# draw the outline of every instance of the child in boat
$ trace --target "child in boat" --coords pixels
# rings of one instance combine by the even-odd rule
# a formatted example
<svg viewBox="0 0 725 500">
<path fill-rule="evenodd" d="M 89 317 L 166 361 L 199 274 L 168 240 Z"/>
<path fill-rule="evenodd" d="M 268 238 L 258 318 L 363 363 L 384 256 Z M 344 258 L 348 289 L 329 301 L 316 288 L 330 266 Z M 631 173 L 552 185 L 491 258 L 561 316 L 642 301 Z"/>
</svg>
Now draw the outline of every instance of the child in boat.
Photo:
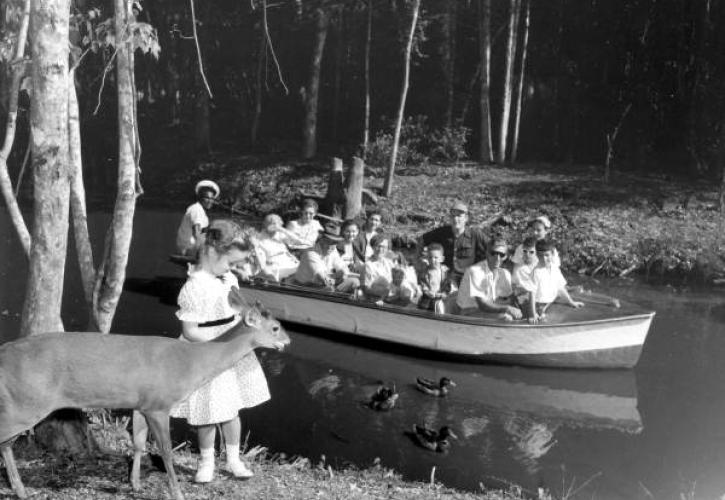
<svg viewBox="0 0 725 500">
<path fill-rule="evenodd" d="M 449 278 L 449 268 L 443 264 L 444 260 L 444 250 L 442 245 L 438 243 L 433 243 L 427 248 L 426 255 L 426 267 L 420 276 L 419 282 L 422 292 L 422 296 L 418 304 L 419 308 L 432 311 L 438 314 L 442 314 L 446 312 L 445 303 L 445 299 L 457 288 Z"/>
<path fill-rule="evenodd" d="M 523 261 L 514 265 L 512 275 L 512 284 L 515 301 L 521 307 L 522 311 L 529 322 L 535 322 L 535 317 L 526 313 L 530 311 L 529 304 L 533 302 L 533 295 L 536 290 L 536 286 L 534 282 L 533 274 L 538 262 L 536 255 L 536 241 L 535 237 L 531 236 L 526 238 L 522 244 L 522 255 Z"/>
<path fill-rule="evenodd" d="M 204 236 L 202 232 L 209 224 L 209 218 L 208 213 L 220 194 L 220 188 L 214 181 L 208 180 L 202 180 L 197 183 L 195 189 L 197 201 L 188 207 L 184 215 L 177 231 L 176 246 L 179 253 L 186 256 L 195 257 L 202 245 L 204 240 Z"/>
<path fill-rule="evenodd" d="M 392 270 L 394 266 L 394 262 L 390 259 L 388 255 L 390 247 L 390 238 L 382 234 L 378 234 L 371 239 L 370 244 L 374 250 L 373 255 L 366 260 L 361 281 L 362 285 L 362 289 L 366 297 L 375 301 L 382 301 L 389 293 L 392 281 Z"/>
<path fill-rule="evenodd" d="M 547 216 L 541 215 L 530 221 L 528 225 L 530 236 L 534 237 L 536 241 L 545 240 L 552 226 L 551 222 Z M 511 259 L 511 261 L 514 265 L 523 263 L 523 245 L 519 245 L 516 249 Z M 558 252 L 555 247 L 554 250 L 552 264 L 557 267 L 560 267 L 561 263 Z"/>
<path fill-rule="evenodd" d="M 412 266 L 409 266 L 404 256 L 400 252 L 393 258 L 394 266 L 391 272 L 392 280 L 388 295 L 385 299 L 387 303 L 405 306 L 412 304 L 416 304 L 419 300 L 421 295 L 421 291 L 417 281 L 416 273 Z"/>
<path fill-rule="evenodd" d="M 333 223 L 328 223 L 325 227 L 313 250 L 304 251 L 301 256 L 300 264 L 294 276 L 294 281 L 302 285 L 315 286 L 325 286 L 327 289 L 345 293 L 353 293 L 360 285 L 359 279 L 355 276 L 351 276 L 347 266 L 337 249 L 337 244 L 343 240 L 339 235 L 339 227 Z"/>
<path fill-rule="evenodd" d="M 266 378 L 253 350 L 231 368 L 195 390 L 184 400 L 176 404 L 171 411 L 171 416 L 186 419 L 190 425 L 197 426 L 200 455 L 195 481 L 201 483 L 212 482 L 215 466 L 215 456 L 214 449 L 216 426 L 220 424 L 226 447 L 226 467 L 236 477 L 244 479 L 251 477 L 253 473 L 239 457 L 239 446 L 241 435 L 240 409 L 254 407 L 270 399 Z M 231 269 L 246 261 L 251 255 L 253 248 L 248 236 L 231 220 L 217 220 L 210 223 L 204 243 L 199 252 L 198 263 L 190 268 L 188 277 L 178 296 L 179 309 L 176 314 L 182 325 L 182 341 L 193 342 L 205 342 L 216 338 L 238 323 L 240 319 L 228 302 L 228 295 L 232 287 L 239 285 Z"/>
<path fill-rule="evenodd" d="M 537 322 L 545 317 L 546 311 L 550 305 L 560 297 L 571 307 L 578 308 L 585 306 L 583 302 L 573 300 L 566 288 L 567 283 L 561 272 L 560 268 L 554 264 L 555 247 L 550 241 L 540 240 L 535 243 L 538 262 L 533 271 L 533 282 L 535 289 L 532 295 L 534 300 L 528 302 L 524 307 L 530 322 Z"/>
<path fill-rule="evenodd" d="M 300 261 L 289 251 L 288 244 L 300 245 L 304 243 L 293 233 L 283 227 L 282 218 L 275 214 L 269 214 L 264 218 L 261 232 L 255 243 L 255 254 L 258 266 L 258 277 L 272 281 L 278 282 L 296 273 Z"/>
</svg>

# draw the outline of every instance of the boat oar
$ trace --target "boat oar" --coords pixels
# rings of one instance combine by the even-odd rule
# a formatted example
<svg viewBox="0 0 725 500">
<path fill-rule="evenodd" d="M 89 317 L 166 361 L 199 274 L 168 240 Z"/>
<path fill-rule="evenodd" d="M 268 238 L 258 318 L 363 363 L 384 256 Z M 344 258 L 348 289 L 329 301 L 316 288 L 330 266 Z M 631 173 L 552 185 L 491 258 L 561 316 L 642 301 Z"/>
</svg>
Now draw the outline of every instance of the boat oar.
<svg viewBox="0 0 725 500">
<path fill-rule="evenodd" d="M 573 294 L 573 298 L 588 303 L 608 306 L 616 308 L 620 308 L 621 306 L 619 299 L 605 295 L 585 290 L 581 286 L 572 287 L 569 291 Z"/>
</svg>

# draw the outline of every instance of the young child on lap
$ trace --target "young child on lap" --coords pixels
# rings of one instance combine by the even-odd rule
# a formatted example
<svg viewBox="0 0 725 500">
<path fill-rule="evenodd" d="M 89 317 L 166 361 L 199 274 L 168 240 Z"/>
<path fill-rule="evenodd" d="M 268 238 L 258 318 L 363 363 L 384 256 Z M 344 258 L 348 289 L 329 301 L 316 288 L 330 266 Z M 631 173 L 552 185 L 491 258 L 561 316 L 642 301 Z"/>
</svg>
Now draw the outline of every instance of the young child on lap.
<svg viewBox="0 0 725 500">
<path fill-rule="evenodd" d="M 432 243 L 427 249 L 427 266 L 421 274 L 419 283 L 422 290 L 422 297 L 418 304 L 419 308 L 436 312 L 438 314 L 442 314 L 446 312 L 444 302 L 450 293 L 454 292 L 456 287 L 449 278 L 449 268 L 443 264 L 444 260 L 444 250 L 442 245 L 438 243 Z"/>
<path fill-rule="evenodd" d="M 391 272 L 392 281 L 388 295 L 385 299 L 385 302 L 398 305 L 403 305 L 416 304 L 420 298 L 421 292 L 417 282 L 417 277 L 414 268 L 408 265 L 407 261 L 403 255 L 399 253 L 393 260 L 394 266 Z"/>
<path fill-rule="evenodd" d="M 534 282 L 534 271 L 537 265 L 538 261 L 536 254 L 536 237 L 530 236 L 523 241 L 521 248 L 522 262 L 514 264 L 512 275 L 512 283 L 515 300 L 524 314 L 531 323 L 535 322 L 535 318 L 527 313 L 529 310 L 529 304 L 534 303 L 533 295 L 536 290 L 536 285 Z"/>
</svg>

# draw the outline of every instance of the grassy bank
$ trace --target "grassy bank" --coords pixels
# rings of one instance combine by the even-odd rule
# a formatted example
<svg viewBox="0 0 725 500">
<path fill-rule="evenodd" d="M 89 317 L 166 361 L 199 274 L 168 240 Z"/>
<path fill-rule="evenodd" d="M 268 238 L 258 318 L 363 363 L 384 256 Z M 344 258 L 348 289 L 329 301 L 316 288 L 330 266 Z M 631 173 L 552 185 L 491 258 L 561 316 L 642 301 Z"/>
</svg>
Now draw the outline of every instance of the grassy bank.
<svg viewBox="0 0 725 500">
<path fill-rule="evenodd" d="M 526 222 L 538 214 L 548 214 L 554 225 L 552 235 L 563 255 L 563 267 L 570 273 L 605 276 L 640 275 L 676 283 L 720 284 L 725 282 L 725 225 L 717 207 L 717 185 L 662 177 L 615 173 L 610 184 L 602 184 L 600 167 L 529 164 L 508 168 L 467 164 L 455 166 L 431 165 L 399 169 L 392 197 L 378 199 L 377 207 L 383 211 L 385 225 L 404 242 L 412 242 L 420 233 L 445 221 L 448 208 L 454 199 L 469 202 L 472 223 L 506 236 L 512 244 L 520 242 L 526 231 Z M 328 166 L 323 162 L 299 163 L 277 158 L 236 157 L 219 159 L 199 165 L 196 171 L 174 178 L 169 188 L 178 193 L 189 193 L 195 181 L 203 177 L 214 178 L 221 184 L 225 201 L 260 215 L 274 211 L 282 214 L 294 208 L 302 193 L 323 196 L 326 189 Z M 366 187 L 377 193 L 382 188 L 384 171 L 370 166 L 366 171 Z"/>
<path fill-rule="evenodd" d="M 315 464 L 302 457 L 287 458 L 283 455 L 270 455 L 261 448 L 255 448 L 246 453 L 246 459 L 255 473 L 254 477 L 247 481 L 240 481 L 219 470 L 211 483 L 201 485 L 193 482 L 197 456 L 185 448 L 175 451 L 174 463 L 186 500 L 203 500 L 220 498 L 294 500 L 319 498 L 355 500 L 391 498 L 405 500 L 453 499 L 514 500 L 524 498 L 519 490 L 503 491 L 483 490 L 473 493 L 446 488 L 437 482 L 423 483 L 404 481 L 399 474 L 378 464 L 372 464 L 368 469 L 336 469 L 322 461 Z M 92 425 L 92 432 L 104 450 L 92 456 L 60 457 L 47 454 L 21 438 L 15 447 L 20 475 L 30 496 L 39 500 L 154 499 L 169 498 L 167 475 L 153 467 L 146 456 L 142 463 L 142 489 L 136 493 L 132 490 L 127 476 L 131 454 L 130 439 L 125 427 L 119 425 L 110 433 L 107 426 Z M 12 498 L 12 492 L 4 481 L 0 481 L 0 498 Z"/>
</svg>

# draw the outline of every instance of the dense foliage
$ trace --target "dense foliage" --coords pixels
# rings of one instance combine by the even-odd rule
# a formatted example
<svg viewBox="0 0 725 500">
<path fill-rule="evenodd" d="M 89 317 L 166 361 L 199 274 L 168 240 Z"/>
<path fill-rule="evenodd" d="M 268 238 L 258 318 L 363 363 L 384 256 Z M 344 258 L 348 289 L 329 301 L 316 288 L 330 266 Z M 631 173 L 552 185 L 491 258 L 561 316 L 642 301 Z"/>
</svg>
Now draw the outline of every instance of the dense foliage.
<svg viewBox="0 0 725 500">
<path fill-rule="evenodd" d="M 558 0 L 554 2 L 532 2 L 519 157 L 524 160 L 604 163 L 607 136 L 621 119 L 621 130 L 615 145 L 617 166 L 651 170 L 683 171 L 696 176 L 718 176 L 725 101 L 722 96 L 723 34 L 714 28 L 723 22 L 724 5 L 719 0 L 625 0 L 599 1 Z M 322 63 L 318 131 L 323 153 L 342 154 L 356 152 L 362 142 L 364 122 L 364 73 L 367 8 L 366 1 L 288 0 L 280 2 L 216 0 L 197 2 L 196 19 L 200 54 L 213 96 L 209 97 L 200 73 L 189 2 L 138 2 L 138 21 L 158 29 L 159 58 L 137 57 L 137 79 L 141 124 L 154 131 L 145 148 L 149 160 L 167 142 L 178 144 L 180 136 L 190 135 L 195 140 L 183 142 L 204 152 L 222 147 L 248 148 L 257 106 L 260 113 L 258 149 L 300 140 L 317 10 L 323 10 L 330 19 Z M 477 156 L 478 115 L 479 57 L 479 0 L 423 2 L 413 60 L 414 64 L 406 116 L 425 116 L 426 131 L 440 147 L 422 151 L 406 146 L 407 155 L 399 164 L 431 158 L 451 160 Z M 391 116 L 396 108 L 402 67 L 402 40 L 408 14 L 405 0 L 373 0 L 370 53 L 372 148 L 384 149 Z M 114 123 L 112 106 L 98 105 L 99 93 L 103 102 L 112 103 L 112 92 L 100 91 L 109 54 L 88 54 L 79 70 L 82 117 L 89 140 L 104 152 L 85 151 L 93 169 L 101 168 L 112 152 L 100 136 Z M 493 131 L 495 136 L 503 82 L 505 35 L 509 4 L 501 0 L 492 2 L 492 73 L 491 102 Z M 84 19 L 95 16 L 103 23 L 112 11 L 108 0 L 74 0 L 73 12 Z M 19 1 L 5 2 L 0 53 L 7 54 Z M 3 78 L 0 104 L 6 103 L 7 78 Z M 7 75 L 6 61 L 0 74 Z"/>
</svg>

